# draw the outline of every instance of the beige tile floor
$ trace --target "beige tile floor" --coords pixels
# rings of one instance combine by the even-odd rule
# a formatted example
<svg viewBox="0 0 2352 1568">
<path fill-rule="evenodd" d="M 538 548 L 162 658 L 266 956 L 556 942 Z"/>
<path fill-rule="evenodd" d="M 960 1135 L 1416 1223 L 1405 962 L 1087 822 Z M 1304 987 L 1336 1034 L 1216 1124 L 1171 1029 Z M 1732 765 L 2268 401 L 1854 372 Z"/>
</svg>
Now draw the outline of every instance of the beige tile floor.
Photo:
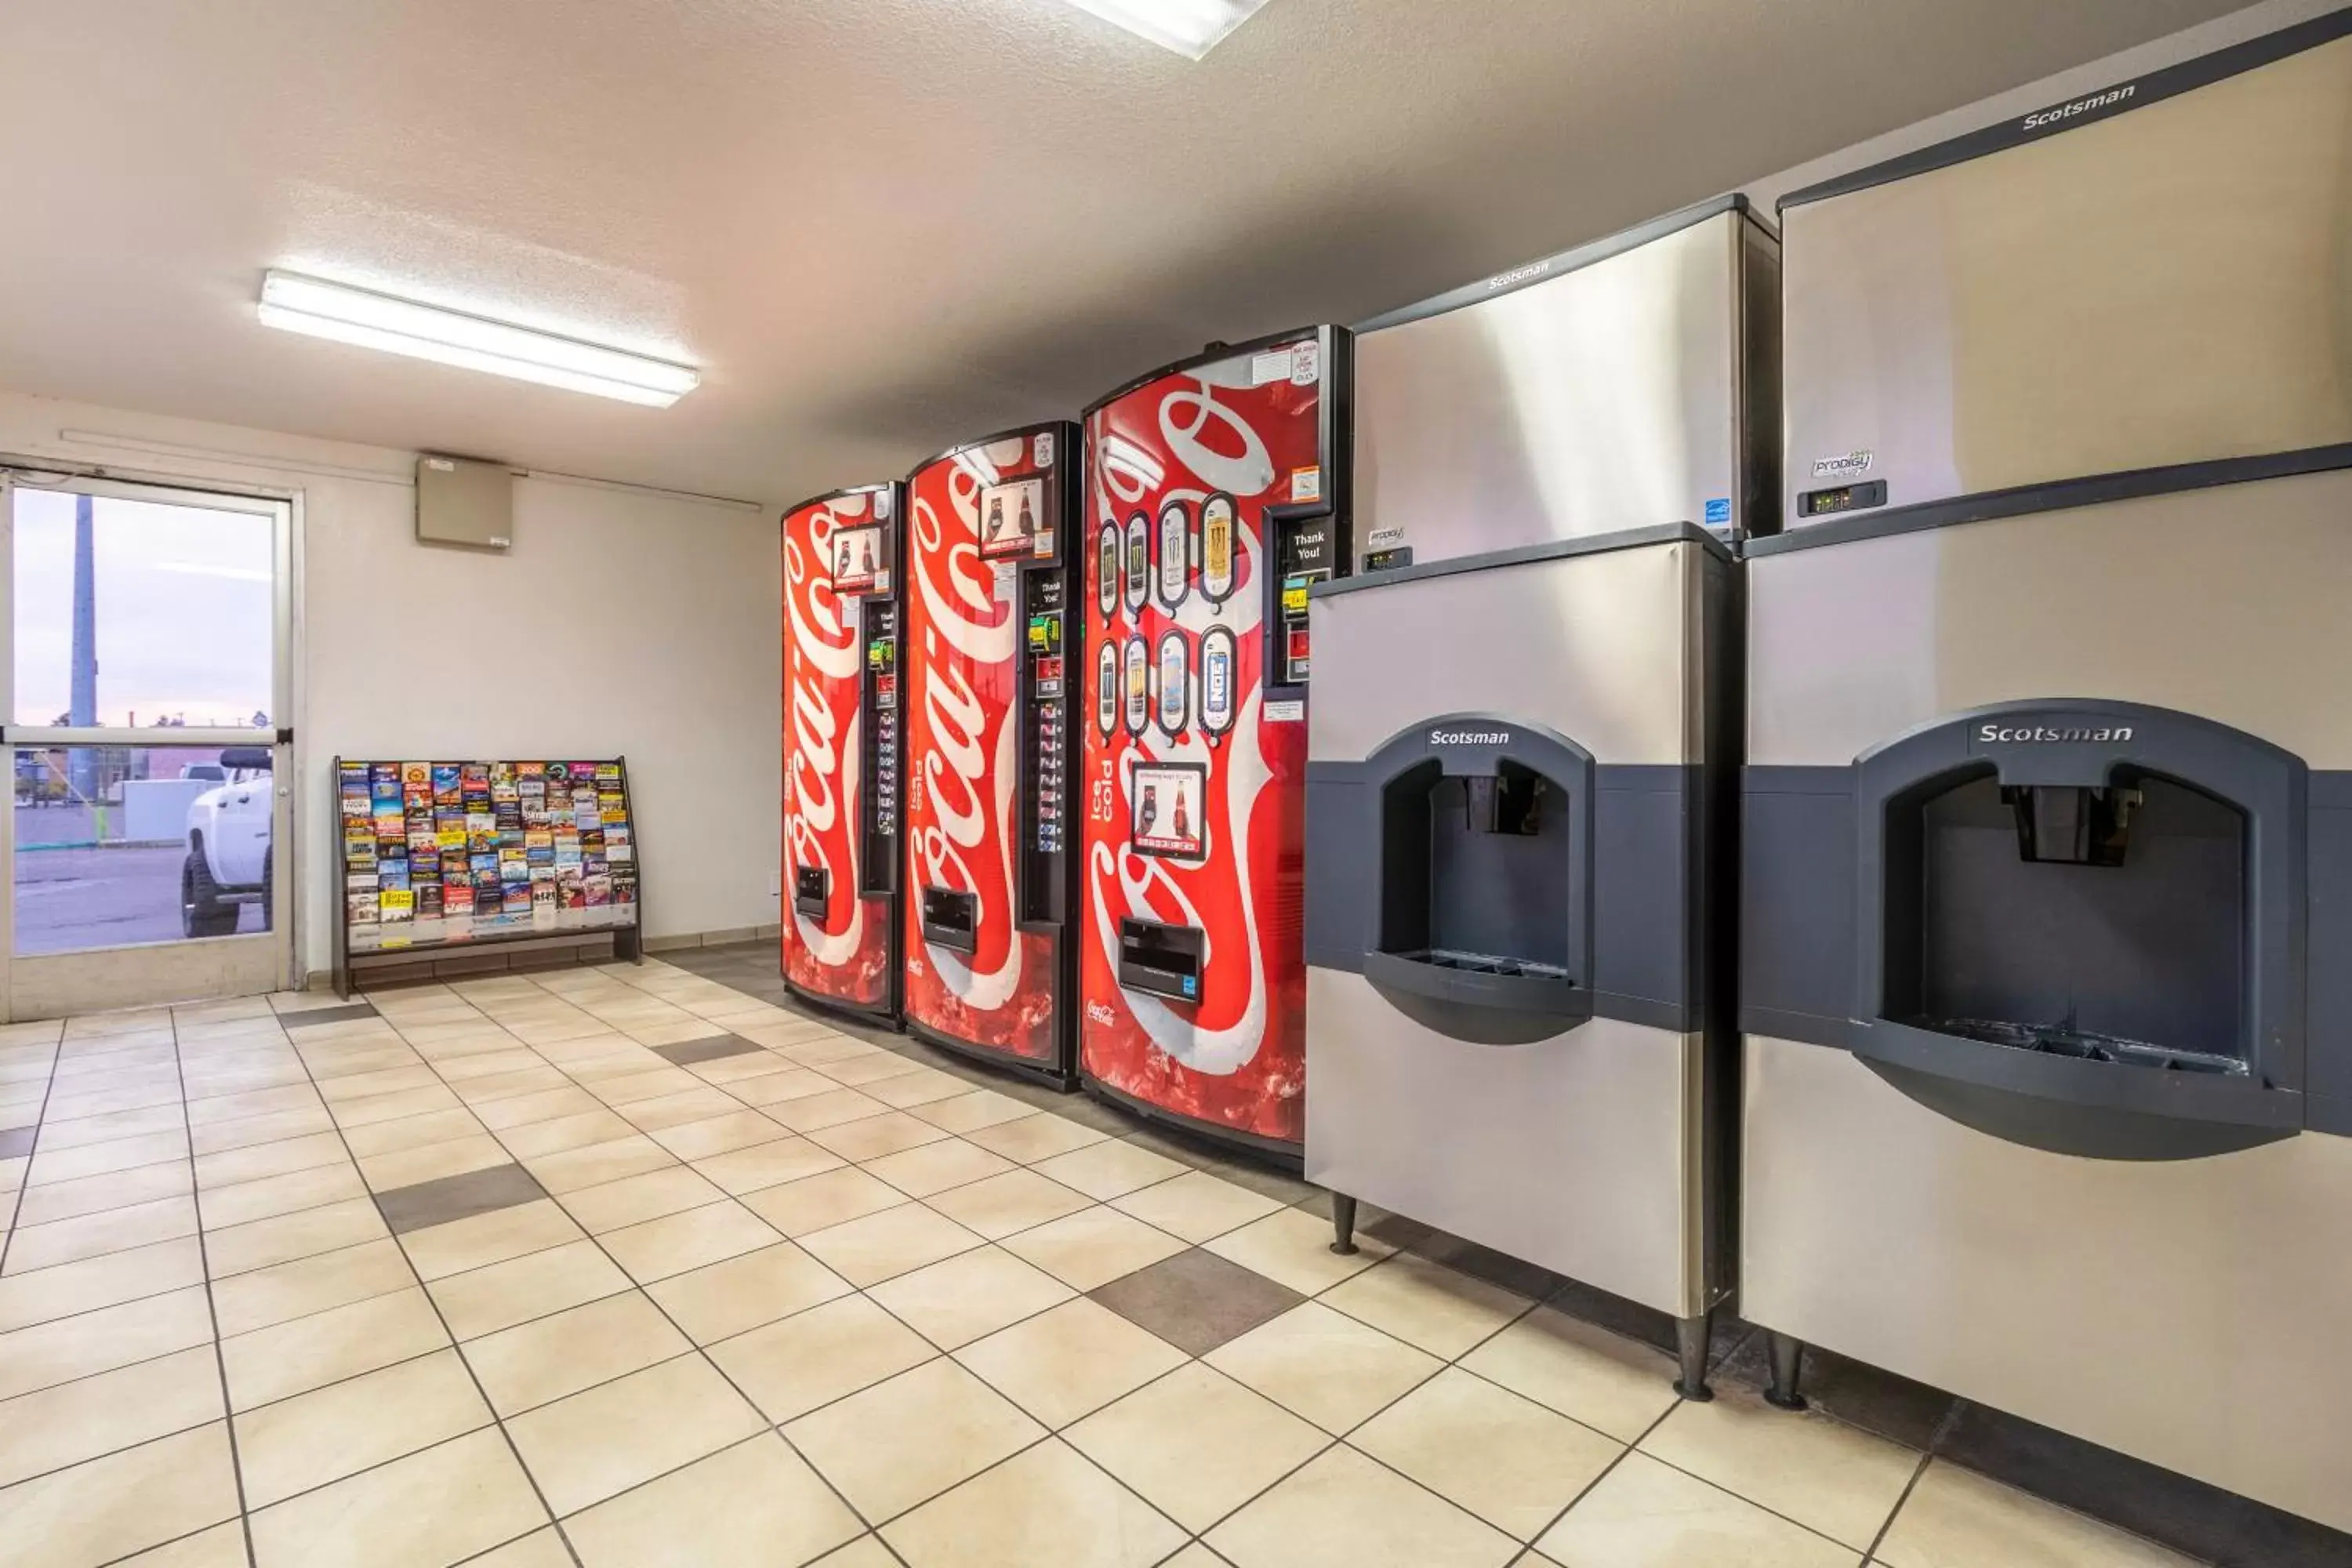
<svg viewBox="0 0 2352 1568">
<path fill-rule="evenodd" d="M 1332 1256 L 1324 1220 L 1263 1193 L 688 972 L 658 963 L 398 990 L 347 1018 L 329 997 L 289 996 L 0 1028 L 0 1568 L 404 1565 L 1075 1568 L 2150 1568 L 2188 1559 L 1825 1415 L 1773 1413 L 1737 1386 L 1706 1405 L 1675 1400 L 1663 1355 L 1413 1250 Z"/>
</svg>

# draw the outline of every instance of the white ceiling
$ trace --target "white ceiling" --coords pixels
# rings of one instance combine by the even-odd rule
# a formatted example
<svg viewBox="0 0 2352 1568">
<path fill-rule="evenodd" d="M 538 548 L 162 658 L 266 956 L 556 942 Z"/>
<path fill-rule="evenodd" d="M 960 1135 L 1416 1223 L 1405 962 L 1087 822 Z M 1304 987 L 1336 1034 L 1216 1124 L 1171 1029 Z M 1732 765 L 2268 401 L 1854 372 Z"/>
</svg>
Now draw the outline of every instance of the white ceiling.
<svg viewBox="0 0 2352 1568">
<path fill-rule="evenodd" d="M 773 501 L 893 475 L 947 443 L 1077 408 L 1122 380 L 1200 346 L 1318 320 L 1356 320 L 2232 8 L 2231 0 L 1276 0 L 1197 66 L 1049 0 L 5 0 L 0 13 L 0 386 L 100 404 Z M 704 387 L 667 412 L 631 407 L 268 331 L 252 315 L 262 269 L 276 264 L 698 362 Z"/>
</svg>

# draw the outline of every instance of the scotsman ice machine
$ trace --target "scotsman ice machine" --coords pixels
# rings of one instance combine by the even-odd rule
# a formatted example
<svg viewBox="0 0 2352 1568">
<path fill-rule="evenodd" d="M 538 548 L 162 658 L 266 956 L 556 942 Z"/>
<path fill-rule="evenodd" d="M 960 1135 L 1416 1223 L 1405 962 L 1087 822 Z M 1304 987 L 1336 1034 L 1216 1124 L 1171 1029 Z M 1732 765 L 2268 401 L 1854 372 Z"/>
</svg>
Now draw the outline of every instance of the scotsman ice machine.
<svg viewBox="0 0 2352 1568">
<path fill-rule="evenodd" d="M 2352 1372 L 2329 1340 L 2352 1306 L 2352 13 L 2116 86 L 1791 198 L 1784 205 L 1787 533 L 1752 544 L 1740 1001 L 1745 1047 L 1741 1313 L 1774 1331 L 1776 1397 L 1794 1401 L 1798 1342 L 1808 1340 L 2340 1528 L 2352 1527 Z"/>
<path fill-rule="evenodd" d="M 1361 1198 L 1667 1312 L 1681 1323 L 1683 1391 L 1704 1398 L 1708 1316 L 1730 1286 L 1729 1170 L 1737 1047 L 1727 998 L 1728 840 L 1736 798 L 1738 585 L 1727 541 L 1772 513 L 1775 422 L 1757 392 L 1771 386 L 1775 245 L 1742 205 L 1726 200 L 1370 322 L 1358 337 L 1355 435 L 1359 574 L 1314 588 L 1309 611 L 1321 681 L 1309 721 L 1306 943 L 1308 966 L 1307 1175 L 1334 1191 L 1343 1251 Z"/>
</svg>

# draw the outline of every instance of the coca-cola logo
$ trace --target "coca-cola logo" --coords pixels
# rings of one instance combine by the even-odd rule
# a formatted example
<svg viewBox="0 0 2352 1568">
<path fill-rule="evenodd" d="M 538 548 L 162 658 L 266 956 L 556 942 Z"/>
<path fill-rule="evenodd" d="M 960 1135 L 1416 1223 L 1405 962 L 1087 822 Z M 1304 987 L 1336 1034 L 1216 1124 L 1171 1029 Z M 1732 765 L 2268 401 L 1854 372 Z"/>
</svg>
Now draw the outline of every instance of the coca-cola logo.
<svg viewBox="0 0 2352 1568">
<path fill-rule="evenodd" d="M 860 907 L 855 896 L 856 848 L 851 805 L 859 784 L 858 630 L 854 605 L 835 594 L 826 564 L 836 531 L 867 523 L 873 508 L 868 495 L 859 494 L 806 507 L 787 518 L 782 541 L 787 612 L 785 834 L 787 861 L 794 869 L 822 868 L 832 889 L 824 916 L 815 918 L 795 907 L 793 915 L 801 939 L 819 963 L 845 964 L 856 954 L 863 934 Z"/>
<path fill-rule="evenodd" d="M 1026 452 L 1026 442 L 1016 440 L 957 455 L 922 470 L 910 486 L 910 576 L 918 598 L 916 700 L 908 736 L 918 792 L 908 859 L 915 887 L 971 894 L 977 950 L 966 954 L 932 945 L 929 959 L 942 984 L 969 1006 L 987 1010 L 1002 1007 L 1019 987 L 1022 952 L 1012 927 L 1013 729 L 1010 714 L 1018 675 L 1017 568 L 982 558 L 982 495 Z"/>
<path fill-rule="evenodd" d="M 1161 402 L 1158 414 L 1159 431 L 1176 459 L 1209 489 L 1227 491 L 1239 496 L 1255 496 L 1272 487 L 1276 470 L 1262 438 L 1243 416 L 1218 400 L 1206 379 L 1176 386 Z"/>
</svg>

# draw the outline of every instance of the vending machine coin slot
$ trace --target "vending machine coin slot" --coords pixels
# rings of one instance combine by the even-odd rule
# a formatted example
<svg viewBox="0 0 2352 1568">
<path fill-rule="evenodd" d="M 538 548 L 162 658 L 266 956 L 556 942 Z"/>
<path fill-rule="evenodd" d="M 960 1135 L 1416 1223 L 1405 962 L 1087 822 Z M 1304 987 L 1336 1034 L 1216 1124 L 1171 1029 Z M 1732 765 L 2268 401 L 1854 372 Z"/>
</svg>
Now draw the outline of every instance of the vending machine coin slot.
<svg viewBox="0 0 2352 1568">
<path fill-rule="evenodd" d="M 921 931 L 926 942 L 969 955 L 977 952 L 978 900 L 972 892 L 937 888 L 922 889 L 920 913 Z"/>
<path fill-rule="evenodd" d="M 796 867 L 794 873 L 794 908 L 796 912 L 814 920 L 821 920 L 825 916 L 830 899 L 831 873 L 823 867 Z"/>
<path fill-rule="evenodd" d="M 1188 1003 L 1199 1002 L 1206 941 L 1205 932 L 1199 928 L 1124 917 L 1120 922 L 1118 983 L 1125 989 Z"/>
</svg>

